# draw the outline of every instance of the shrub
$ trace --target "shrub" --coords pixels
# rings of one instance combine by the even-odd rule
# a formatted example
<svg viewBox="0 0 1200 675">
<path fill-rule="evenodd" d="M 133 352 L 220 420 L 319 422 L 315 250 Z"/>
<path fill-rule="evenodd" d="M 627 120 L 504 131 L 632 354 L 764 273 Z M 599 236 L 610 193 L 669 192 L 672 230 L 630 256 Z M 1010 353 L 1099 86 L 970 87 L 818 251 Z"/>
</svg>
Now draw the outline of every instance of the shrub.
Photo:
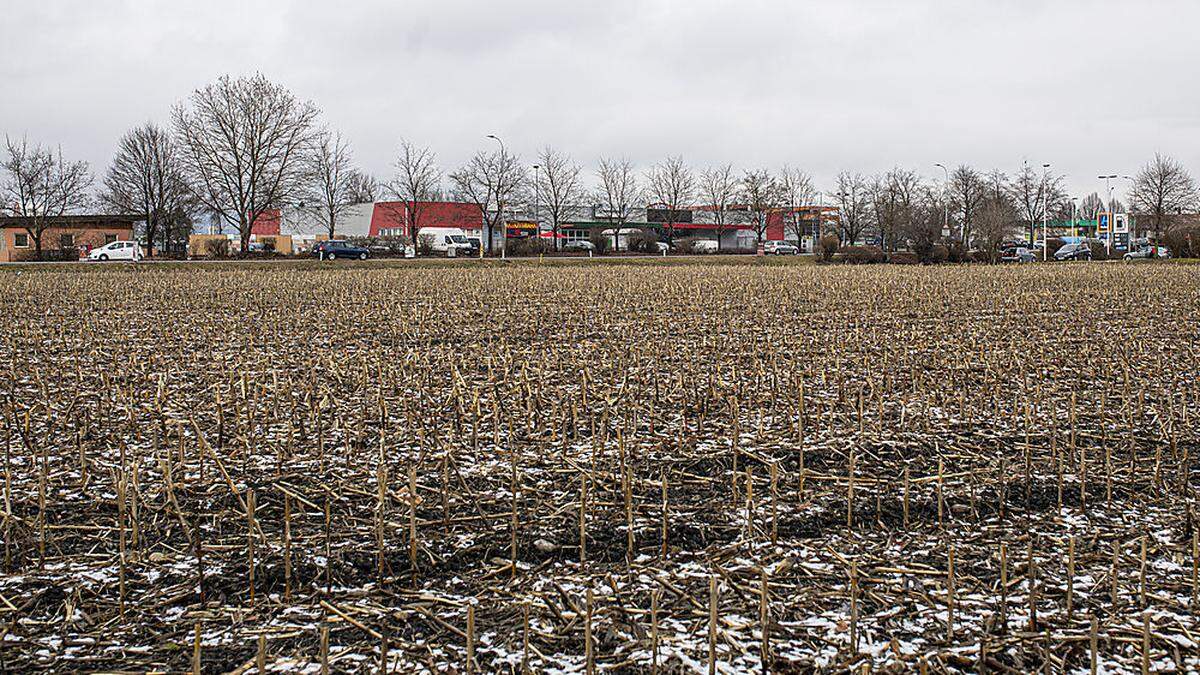
<svg viewBox="0 0 1200 675">
<path fill-rule="evenodd" d="M 953 263 L 964 263 L 970 261 L 969 252 L 964 244 L 960 241 L 956 240 L 951 240 L 945 247 L 947 251 L 947 261 Z"/>
<path fill-rule="evenodd" d="M 219 239 L 209 239 L 204 242 L 202 249 L 204 256 L 211 258 L 221 258 L 228 257 L 230 250 L 230 241 L 224 237 Z"/>
<path fill-rule="evenodd" d="M 1171 231 L 1162 237 L 1161 243 L 1169 249 L 1172 257 L 1181 258 L 1193 258 L 1200 257 L 1200 228 L 1178 228 Z"/>
<path fill-rule="evenodd" d="M 657 234 L 651 231 L 642 230 L 629 236 L 627 240 L 629 252 L 639 252 L 651 254 L 658 254 L 658 249 L 657 245 L 659 241 Z"/>
<path fill-rule="evenodd" d="M 1088 241 L 1092 260 L 1098 260 L 1119 259 L 1123 254 L 1118 251 L 1113 251 L 1111 256 L 1107 247 L 1103 242 L 1097 241 Z"/>
<path fill-rule="evenodd" d="M 611 239 L 606 235 L 602 234 L 602 230 L 594 229 L 589 232 L 589 241 L 594 245 L 594 254 L 601 255 L 607 253 L 611 245 Z"/>
<path fill-rule="evenodd" d="M 934 245 L 923 258 L 921 262 L 928 264 L 939 264 L 947 262 L 950 256 L 948 247 L 943 245 Z"/>
<path fill-rule="evenodd" d="M 832 234 L 827 234 L 821 237 L 817 245 L 817 253 L 820 259 L 825 262 L 830 262 L 840 247 L 840 241 L 836 235 Z"/>
<path fill-rule="evenodd" d="M 676 248 L 679 253 L 685 255 L 692 255 L 697 253 L 696 248 L 696 244 L 699 239 L 695 237 L 686 237 L 675 241 Z"/>
<path fill-rule="evenodd" d="M 913 265 L 921 263 L 920 257 L 915 253 L 910 251 L 898 251 L 890 253 L 887 257 L 887 262 L 900 265 Z"/>
<path fill-rule="evenodd" d="M 508 244 L 509 254 L 513 255 L 522 256 L 536 255 L 543 254 L 552 250 L 551 246 L 547 241 L 534 237 L 518 239 L 511 240 Z"/>
<path fill-rule="evenodd" d="M 433 254 L 433 247 L 435 239 L 435 235 L 429 234 L 418 234 L 417 248 L 417 254 L 421 256 L 427 256 Z"/>
<path fill-rule="evenodd" d="M 834 258 L 835 261 L 851 264 L 872 264 L 885 262 L 887 258 L 882 249 L 876 246 L 851 246 L 840 248 L 839 252 Z"/>
</svg>

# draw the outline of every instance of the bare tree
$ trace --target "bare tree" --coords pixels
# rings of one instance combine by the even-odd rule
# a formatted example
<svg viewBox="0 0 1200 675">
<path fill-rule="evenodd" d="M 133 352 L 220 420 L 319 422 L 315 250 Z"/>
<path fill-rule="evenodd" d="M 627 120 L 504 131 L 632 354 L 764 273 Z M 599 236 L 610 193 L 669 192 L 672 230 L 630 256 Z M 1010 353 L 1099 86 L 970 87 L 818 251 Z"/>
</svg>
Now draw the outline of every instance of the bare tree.
<svg viewBox="0 0 1200 675">
<path fill-rule="evenodd" d="M 1085 197 L 1080 204 L 1080 213 L 1087 219 L 1093 220 L 1097 218 L 1099 213 L 1105 210 L 1105 205 L 1103 200 L 1098 193 L 1094 192 Z"/>
<path fill-rule="evenodd" d="M 493 232 L 501 225 L 505 212 L 526 181 L 525 169 L 518 156 L 509 154 L 503 148 L 494 152 L 477 152 L 466 165 L 449 176 L 459 197 L 477 205 L 482 210 L 485 242 L 488 252 L 492 251 Z"/>
<path fill-rule="evenodd" d="M 352 204 L 374 203 L 379 200 L 382 189 L 377 179 L 369 173 L 361 170 L 356 170 L 351 175 L 347 189 L 347 197 Z"/>
<path fill-rule="evenodd" d="M 1029 242 L 1035 241 L 1035 229 L 1044 216 L 1048 216 L 1067 197 L 1063 185 L 1063 177 L 1051 174 L 1046 167 L 1040 174 L 1026 162 L 1013 180 L 1010 187 L 1012 199 L 1015 205 L 1018 218 L 1026 224 Z"/>
<path fill-rule="evenodd" d="M 1135 178 L 1128 197 L 1135 213 L 1147 216 L 1156 237 L 1161 237 L 1169 232 L 1177 215 L 1194 208 L 1197 202 L 1197 182 L 1182 165 L 1170 157 L 1156 153 L 1154 159 L 1142 168 Z"/>
<path fill-rule="evenodd" d="M 994 263 L 998 260 L 1000 250 L 1002 246 L 1017 229 L 1016 214 L 1011 202 L 1005 197 L 997 199 L 989 195 L 981 204 L 975 226 L 975 240 L 978 247 L 986 253 L 990 261 Z"/>
<path fill-rule="evenodd" d="M 387 187 L 389 192 L 402 203 L 399 208 L 404 227 L 414 247 L 420 252 L 421 247 L 417 245 L 422 224 L 421 216 L 425 204 L 439 199 L 442 174 L 436 163 L 436 155 L 430 148 L 417 146 L 405 139 L 401 139 L 400 151 L 394 163 L 395 174 Z"/>
<path fill-rule="evenodd" d="M 308 189 L 305 194 L 305 201 L 320 217 L 329 238 L 335 239 L 339 220 L 359 202 L 357 191 L 361 183 L 360 173 L 354 168 L 351 150 L 339 133 L 321 131 L 309 156 L 309 172 Z"/>
<path fill-rule="evenodd" d="M 965 245 L 970 245 L 973 226 L 982 207 L 987 192 L 987 188 L 984 178 L 974 169 L 965 165 L 960 165 L 951 173 L 949 189 L 950 197 L 950 207 L 955 214 L 959 224 L 960 241 Z"/>
<path fill-rule="evenodd" d="M 307 167 L 305 153 L 312 145 L 318 110 L 310 103 L 301 101 L 285 88 L 258 74 L 252 77 L 234 79 L 228 75 L 194 92 L 185 103 L 177 105 L 172 112 L 174 129 L 182 144 L 185 168 L 202 204 L 225 222 L 237 228 L 243 251 L 247 250 L 254 222 L 267 210 L 278 208 L 298 195 L 303 186 Z"/>
<path fill-rule="evenodd" d="M 582 169 L 567 156 L 548 146 L 539 154 L 540 173 L 534 186 L 541 206 L 549 217 L 555 249 L 559 249 L 559 233 L 561 225 L 570 214 L 571 210 L 586 197 L 581 176 Z"/>
<path fill-rule="evenodd" d="M 615 224 L 614 250 L 619 251 L 621 230 L 628 219 L 631 210 L 642 197 L 643 193 L 632 164 L 628 159 L 615 160 L 601 159 L 598 170 L 599 188 L 597 197 L 609 214 L 608 219 Z"/>
<path fill-rule="evenodd" d="M 679 219 L 680 212 L 689 207 L 696 196 L 696 181 L 693 173 L 680 156 L 670 157 L 650 170 L 647 176 L 647 190 L 649 200 L 663 209 L 668 242 L 674 242 L 675 226 Z"/>
<path fill-rule="evenodd" d="M 856 245 L 869 223 L 869 187 L 866 179 L 862 174 L 843 171 L 839 173 L 836 179 L 836 191 L 834 195 L 839 208 L 838 220 L 839 238 L 843 244 Z"/>
<path fill-rule="evenodd" d="M 0 203 L 8 205 L 15 216 L 26 218 L 23 228 L 33 242 L 36 259 L 41 259 L 43 251 L 43 236 L 56 220 L 88 205 L 88 192 L 94 180 L 86 161 L 69 162 L 64 159 L 60 147 L 56 152 L 38 145 L 30 146 L 24 138 L 19 141 L 6 137 L 7 156 L 3 164 L 4 177 L 0 184 Z"/>
<path fill-rule="evenodd" d="M 707 202 L 712 209 L 714 228 L 717 234 L 718 252 L 721 248 L 721 237 L 730 230 L 732 225 L 729 221 L 730 210 L 738 193 L 738 180 L 734 175 L 732 166 L 728 164 L 718 168 L 703 171 L 700 177 L 699 184 L 700 198 Z"/>
<path fill-rule="evenodd" d="M 874 179 L 869 188 L 871 203 L 875 221 L 885 250 L 894 250 L 899 246 L 915 215 L 913 211 L 923 188 L 921 179 L 915 172 L 897 167 Z"/>
<path fill-rule="evenodd" d="M 162 251 L 170 250 L 173 243 L 178 243 L 178 226 L 185 224 L 190 231 L 191 215 L 196 206 L 194 193 L 188 184 L 178 147 L 168 131 L 152 123 L 147 123 L 129 131 L 122 137 L 114 160 L 105 177 L 101 200 L 111 208 L 121 213 L 138 214 L 143 217 L 147 244 L 152 249 L 158 244 Z"/>
<path fill-rule="evenodd" d="M 815 193 L 810 176 L 802 170 L 784 165 L 780 174 L 779 183 L 784 209 L 784 219 L 785 233 L 791 234 L 796 238 L 797 246 L 802 245 L 805 233 L 808 228 L 808 220 L 804 218 L 803 207 L 810 206 Z M 820 212 L 815 215 L 815 227 L 819 227 Z"/>
<path fill-rule="evenodd" d="M 751 225 L 760 244 L 764 241 L 770 214 L 783 206 L 783 196 L 779 181 L 766 170 L 744 172 L 741 181 L 739 199 L 743 204 L 751 220 Z"/>
</svg>

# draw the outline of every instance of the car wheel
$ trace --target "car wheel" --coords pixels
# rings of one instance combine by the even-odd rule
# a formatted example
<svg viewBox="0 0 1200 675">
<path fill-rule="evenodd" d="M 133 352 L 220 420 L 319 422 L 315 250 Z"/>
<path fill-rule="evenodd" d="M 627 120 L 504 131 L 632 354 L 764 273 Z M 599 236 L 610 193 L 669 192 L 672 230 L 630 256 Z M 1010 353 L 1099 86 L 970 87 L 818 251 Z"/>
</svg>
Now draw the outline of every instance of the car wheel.
<svg viewBox="0 0 1200 675">
<path fill-rule="evenodd" d="M 107 254 L 101 254 L 98 259 L 101 261 L 106 261 L 109 259 Z"/>
<path fill-rule="evenodd" d="M 359 254 L 359 259 L 362 260 L 367 260 L 368 258 L 368 253 L 364 252 Z"/>
<path fill-rule="evenodd" d="M 336 254 L 330 252 L 326 254 L 326 259 L 329 260 L 335 260 L 336 258 Z"/>
</svg>

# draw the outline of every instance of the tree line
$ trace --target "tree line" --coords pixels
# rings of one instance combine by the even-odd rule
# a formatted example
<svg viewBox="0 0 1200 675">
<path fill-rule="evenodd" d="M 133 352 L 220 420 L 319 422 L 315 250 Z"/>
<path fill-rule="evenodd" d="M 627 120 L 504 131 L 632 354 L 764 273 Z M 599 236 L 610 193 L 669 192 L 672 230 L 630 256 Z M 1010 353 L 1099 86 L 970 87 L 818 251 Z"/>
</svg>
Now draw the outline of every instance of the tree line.
<svg viewBox="0 0 1200 675">
<path fill-rule="evenodd" d="M 246 251 L 254 224 L 267 211 L 302 205 L 332 237 L 352 206 L 385 198 L 407 204 L 398 214 L 415 241 L 419 236 L 423 203 L 448 198 L 479 206 L 486 244 L 508 213 L 536 204 L 540 221 L 557 237 L 565 224 L 579 219 L 580 205 L 599 207 L 604 220 L 621 228 L 636 208 L 655 207 L 668 242 L 674 239 L 681 214 L 700 205 L 717 235 L 748 225 L 762 242 L 772 213 L 781 213 L 787 238 L 799 239 L 810 234 L 833 233 L 845 246 L 870 241 L 887 250 L 918 249 L 949 240 L 991 251 L 1018 235 L 1031 241 L 1041 220 L 1092 219 L 1102 210 L 1123 211 L 1126 206 L 1095 193 L 1079 198 L 1067 195 L 1064 176 L 1026 164 L 1014 174 L 965 166 L 945 170 L 943 181 L 928 180 L 913 170 L 897 167 L 873 176 L 847 170 L 837 174 L 831 190 L 821 192 L 800 168 L 735 170 L 731 164 L 697 170 L 675 155 L 640 172 L 626 157 L 602 157 L 591 176 L 566 153 L 548 146 L 528 161 L 508 150 L 501 139 L 476 152 L 465 164 L 444 174 L 432 149 L 401 139 L 391 176 L 381 181 L 357 166 L 348 140 L 322 123 L 319 108 L 259 74 L 247 77 L 225 76 L 195 91 L 173 107 L 168 125 L 147 122 L 130 130 L 120 139 L 114 158 L 98 185 L 87 162 L 66 160 L 61 149 L 6 135 L 6 155 L 0 170 L 0 211 L 27 218 L 26 230 L 40 258 L 44 234 L 60 216 L 95 208 L 140 216 L 144 221 L 143 241 L 160 250 L 180 250 L 198 219 L 205 215 L 235 229 Z M 1145 221 L 1141 228 L 1163 236 L 1198 208 L 1197 184 L 1185 167 L 1170 157 L 1158 154 L 1127 181 L 1129 208 Z M 836 207 L 836 217 L 816 220 L 801 207 Z"/>
</svg>

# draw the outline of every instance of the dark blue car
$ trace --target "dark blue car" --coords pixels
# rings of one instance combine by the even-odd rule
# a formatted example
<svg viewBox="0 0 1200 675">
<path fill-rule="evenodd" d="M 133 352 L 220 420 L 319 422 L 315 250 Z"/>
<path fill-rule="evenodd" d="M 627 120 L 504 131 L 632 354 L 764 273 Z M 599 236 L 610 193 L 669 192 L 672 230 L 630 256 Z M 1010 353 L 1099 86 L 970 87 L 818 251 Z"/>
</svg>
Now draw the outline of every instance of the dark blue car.
<svg viewBox="0 0 1200 675">
<path fill-rule="evenodd" d="M 366 260 L 369 256 L 369 250 L 363 247 L 355 246 L 343 240 L 331 240 L 318 243 L 312 250 L 312 254 L 322 260 L 334 260 L 340 258 Z"/>
</svg>

